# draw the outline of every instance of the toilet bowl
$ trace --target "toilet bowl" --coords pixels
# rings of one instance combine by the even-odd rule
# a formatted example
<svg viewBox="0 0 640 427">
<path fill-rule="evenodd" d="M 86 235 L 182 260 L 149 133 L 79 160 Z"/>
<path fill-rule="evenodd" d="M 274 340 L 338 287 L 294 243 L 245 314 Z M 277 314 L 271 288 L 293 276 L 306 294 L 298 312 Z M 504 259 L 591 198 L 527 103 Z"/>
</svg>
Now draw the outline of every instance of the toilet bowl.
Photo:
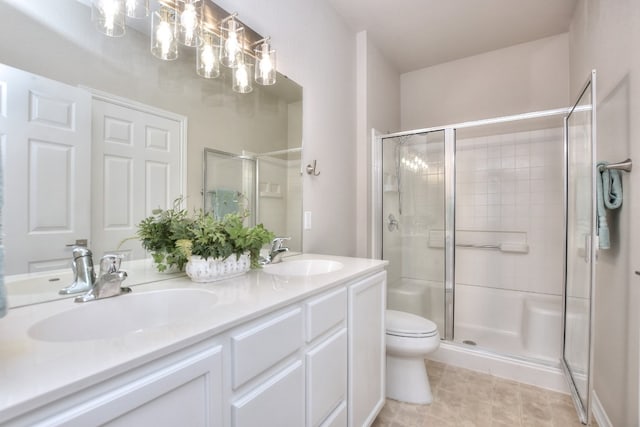
<svg viewBox="0 0 640 427">
<path fill-rule="evenodd" d="M 426 355 L 438 349 L 440 342 L 440 337 L 435 323 L 429 320 L 411 313 L 393 310 L 386 310 L 386 397 L 403 402 L 423 404 L 431 403 L 433 398 L 428 378 L 424 359 Z"/>
</svg>

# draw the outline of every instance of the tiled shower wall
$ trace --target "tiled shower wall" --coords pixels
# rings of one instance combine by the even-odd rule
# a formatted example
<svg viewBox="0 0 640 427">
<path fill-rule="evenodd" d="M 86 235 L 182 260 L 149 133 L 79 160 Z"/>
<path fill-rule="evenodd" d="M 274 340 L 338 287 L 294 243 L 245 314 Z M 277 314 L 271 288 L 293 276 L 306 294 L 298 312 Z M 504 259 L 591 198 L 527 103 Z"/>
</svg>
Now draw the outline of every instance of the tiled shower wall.
<svg viewBox="0 0 640 427">
<path fill-rule="evenodd" d="M 564 230 L 563 217 L 563 128 L 554 128 L 472 138 L 458 139 L 456 149 L 456 227 L 458 234 L 463 230 L 480 235 L 484 232 L 517 232 L 526 239 L 529 253 L 511 253 L 493 249 L 458 248 L 456 252 L 456 282 L 462 284 L 557 295 L 562 293 L 562 274 Z"/>
</svg>

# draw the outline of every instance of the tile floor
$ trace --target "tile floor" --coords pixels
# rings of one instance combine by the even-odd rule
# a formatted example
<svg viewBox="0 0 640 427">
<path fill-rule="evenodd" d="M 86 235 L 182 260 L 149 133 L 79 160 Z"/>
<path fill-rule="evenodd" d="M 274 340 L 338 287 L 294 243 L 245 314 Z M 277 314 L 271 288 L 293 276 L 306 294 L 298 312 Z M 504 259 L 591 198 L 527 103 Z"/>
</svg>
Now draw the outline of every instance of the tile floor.
<svg viewBox="0 0 640 427">
<path fill-rule="evenodd" d="M 403 403 L 388 399 L 377 419 L 373 422 L 373 427 L 516 427 L 581 427 L 570 396 L 532 386 L 453 366 L 427 360 L 427 366 L 434 399 L 432 405 L 418 405 Z"/>
</svg>

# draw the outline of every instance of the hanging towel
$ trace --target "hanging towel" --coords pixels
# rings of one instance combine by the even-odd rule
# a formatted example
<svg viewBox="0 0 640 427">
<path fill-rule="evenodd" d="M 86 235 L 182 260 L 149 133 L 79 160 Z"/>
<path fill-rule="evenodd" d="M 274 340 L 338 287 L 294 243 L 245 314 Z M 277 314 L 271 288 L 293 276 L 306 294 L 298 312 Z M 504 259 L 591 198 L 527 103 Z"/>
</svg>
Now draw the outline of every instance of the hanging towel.
<svg viewBox="0 0 640 427">
<path fill-rule="evenodd" d="M 606 208 L 611 210 L 619 208 L 622 204 L 623 195 L 622 192 L 622 184 L 618 170 L 610 170 L 605 168 L 607 162 L 598 162 L 597 167 L 598 175 L 596 180 L 597 202 L 597 225 L 599 245 L 600 249 L 610 249 L 610 239 L 609 230 L 606 217 Z"/>
</svg>

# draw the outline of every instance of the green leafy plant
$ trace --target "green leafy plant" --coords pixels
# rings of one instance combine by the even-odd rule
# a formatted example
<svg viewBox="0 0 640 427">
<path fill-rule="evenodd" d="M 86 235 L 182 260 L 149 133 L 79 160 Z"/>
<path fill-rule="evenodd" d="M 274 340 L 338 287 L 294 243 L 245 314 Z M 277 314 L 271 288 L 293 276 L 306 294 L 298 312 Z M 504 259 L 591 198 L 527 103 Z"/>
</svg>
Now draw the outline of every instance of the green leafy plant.
<svg viewBox="0 0 640 427">
<path fill-rule="evenodd" d="M 254 227 L 246 227 L 243 222 L 248 215 L 234 213 L 225 215 L 221 220 L 215 219 L 212 214 L 201 212 L 193 217 L 191 222 L 182 231 L 182 238 L 176 242 L 176 246 L 183 256 L 188 257 L 195 255 L 205 258 L 218 258 L 225 259 L 232 255 L 238 258 L 245 253 L 249 253 L 252 268 L 259 268 L 260 249 L 274 238 L 274 234 L 266 229 L 260 224 Z"/>
<path fill-rule="evenodd" d="M 246 212 L 242 214 L 234 213 L 225 215 L 222 219 L 216 219 L 212 214 L 201 211 L 190 215 L 187 210 L 180 208 L 183 199 L 176 199 L 171 209 L 154 211 L 153 215 L 141 221 L 138 225 L 137 237 L 141 242 L 143 247 L 151 253 L 159 271 L 164 271 L 175 264 L 181 271 L 193 254 L 205 258 L 218 258 L 225 259 L 234 254 L 238 258 L 243 254 L 248 252 L 251 260 L 251 268 L 259 268 L 260 249 L 274 238 L 274 234 L 266 229 L 260 224 L 254 227 L 248 227 L 244 225 L 244 221 L 248 215 Z"/>
</svg>

